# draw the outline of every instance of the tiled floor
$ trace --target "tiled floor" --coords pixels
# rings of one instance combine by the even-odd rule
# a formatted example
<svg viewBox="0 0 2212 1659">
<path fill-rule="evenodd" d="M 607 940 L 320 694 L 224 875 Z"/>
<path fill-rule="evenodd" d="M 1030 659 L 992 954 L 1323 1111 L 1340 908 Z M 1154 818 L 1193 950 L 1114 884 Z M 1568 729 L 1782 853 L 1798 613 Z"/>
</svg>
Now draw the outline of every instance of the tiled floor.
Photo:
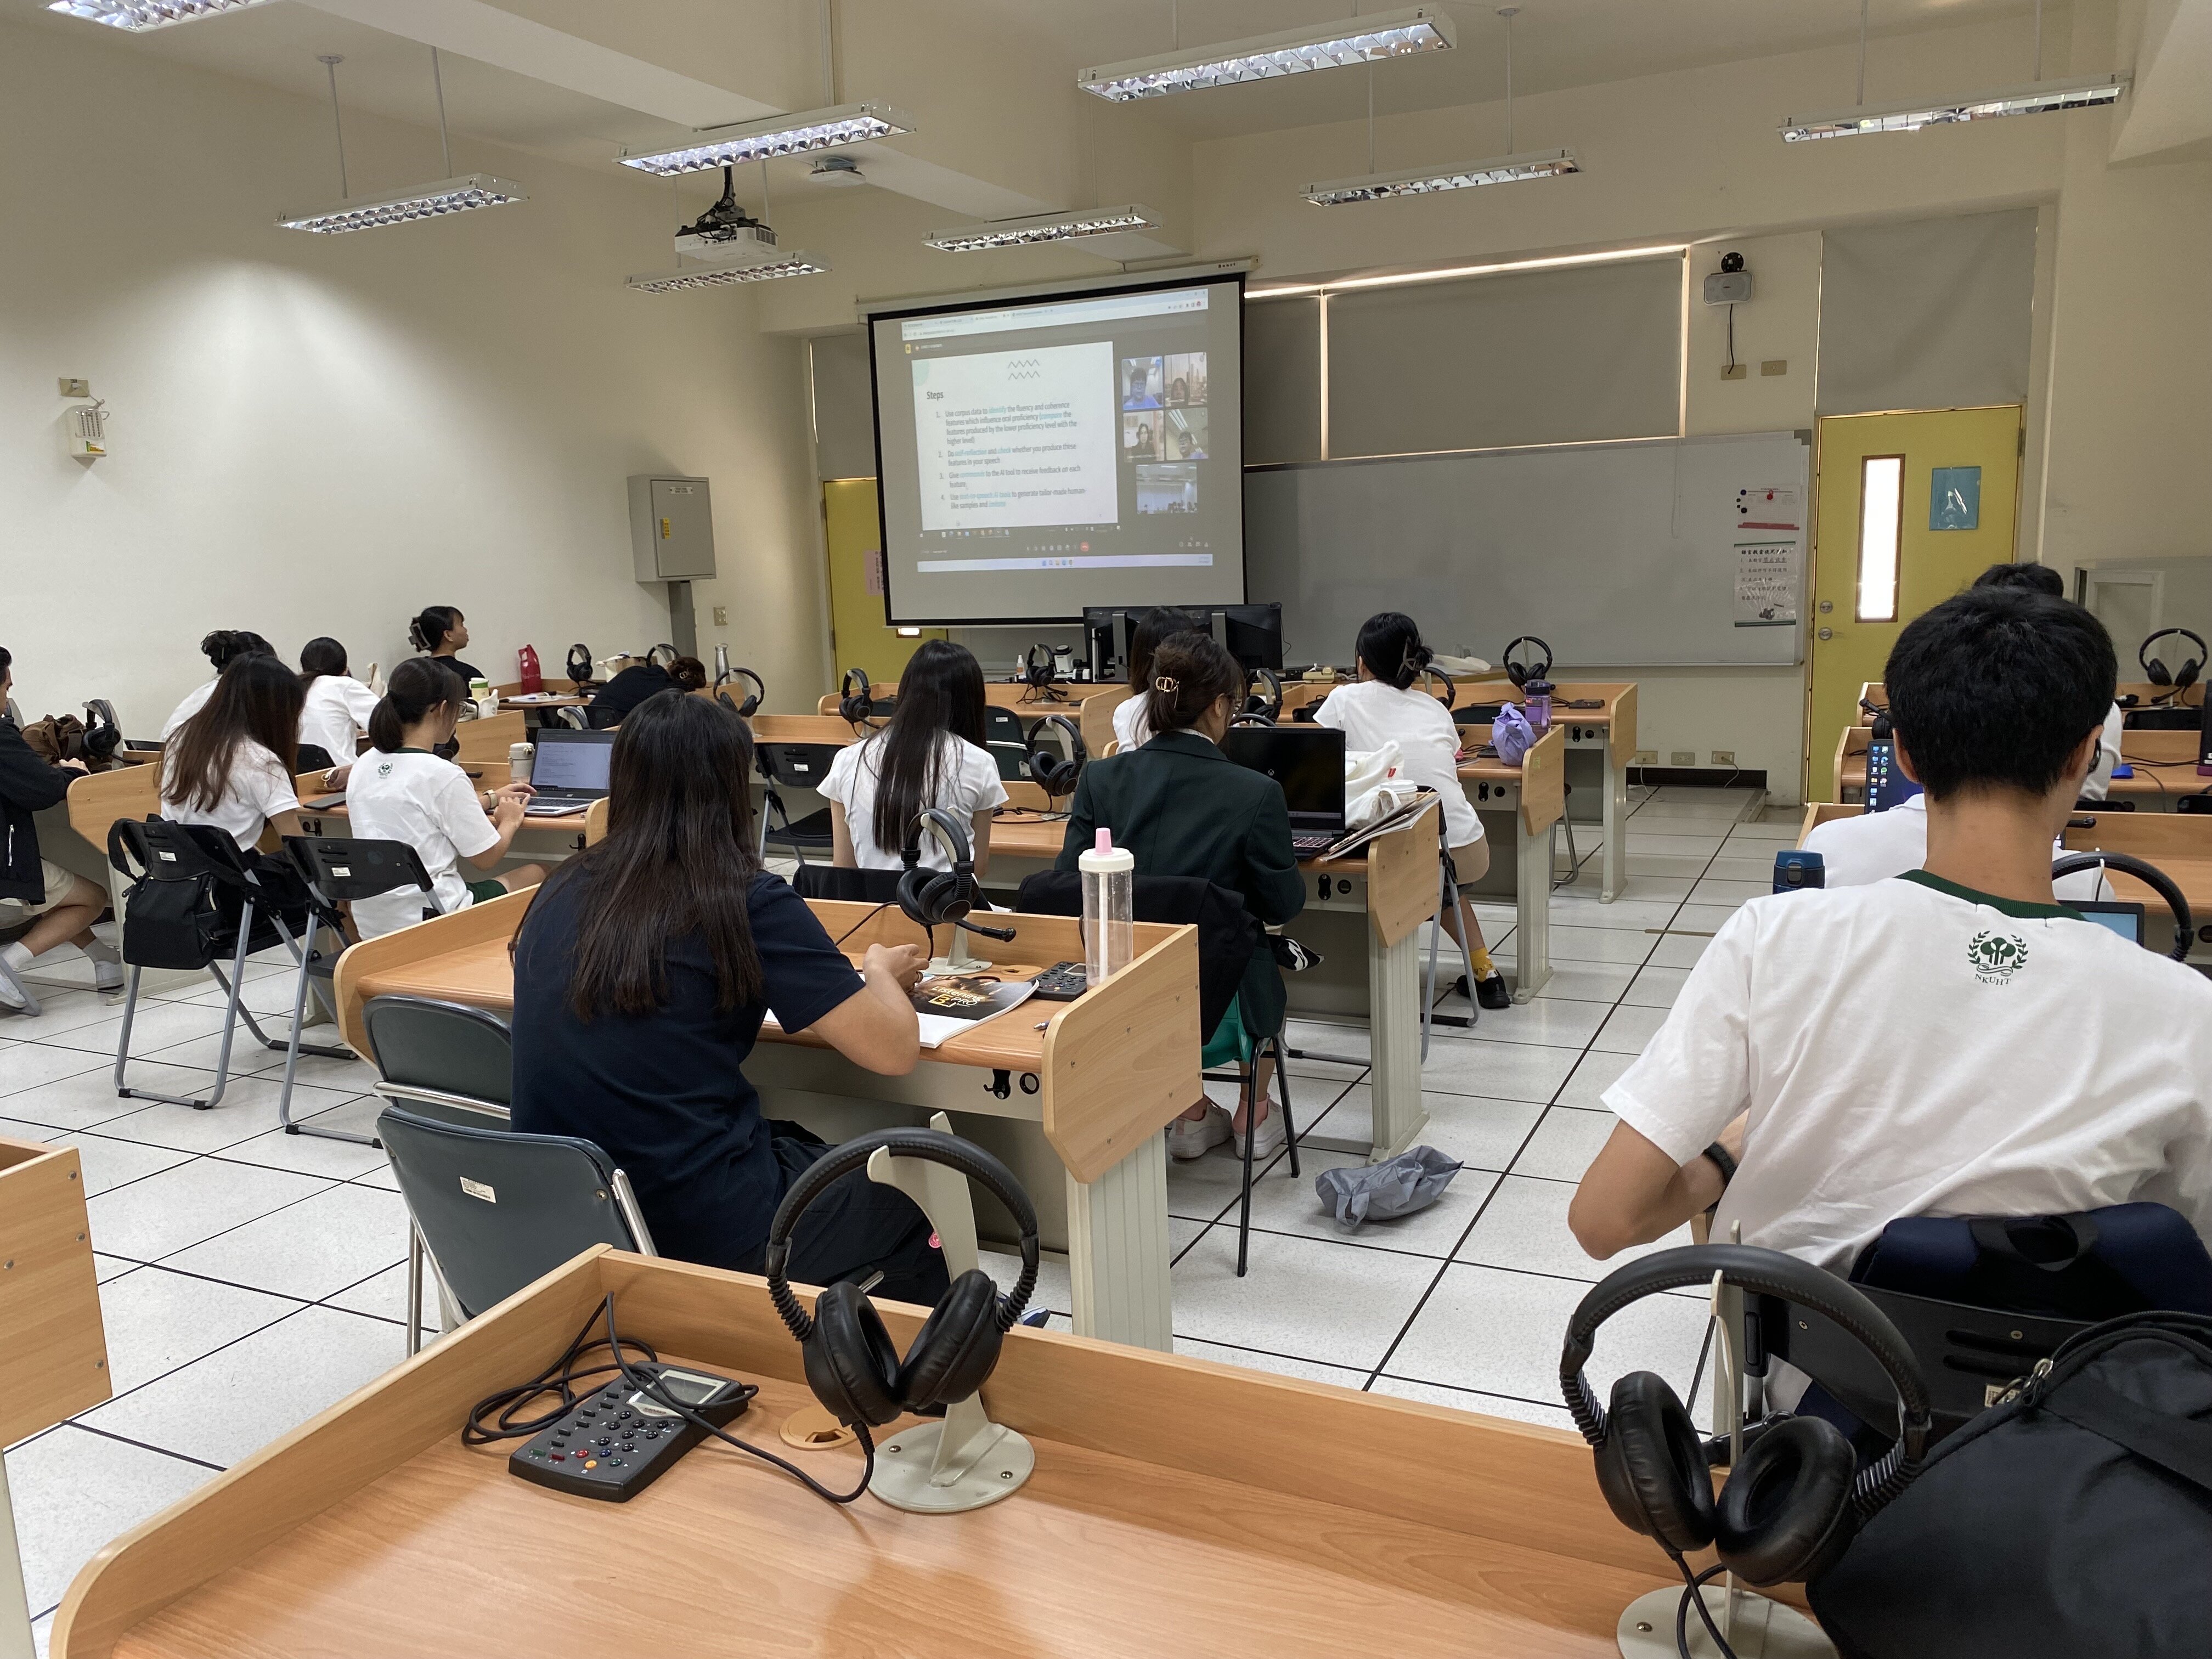
<svg viewBox="0 0 2212 1659">
<path fill-rule="evenodd" d="M 1572 1185 L 1612 1127 L 1598 1097 L 1656 1029 L 1711 931 L 1754 891 L 1795 822 L 1741 823 L 1750 791 L 1639 790 L 1630 826 L 1630 893 L 1609 906 L 1595 898 L 1595 826 L 1577 827 L 1583 872 L 1553 899 L 1554 977 L 1535 1000 L 1461 1030 L 1438 1027 L 1425 1073 L 1430 1142 L 1467 1164 L 1439 1203 L 1419 1215 L 1343 1237 L 1319 1206 L 1311 1176 L 1344 1157 L 1310 1150 L 1297 1182 L 1279 1158 L 1256 1188 L 1249 1277 L 1234 1276 L 1238 1165 L 1224 1151 L 1170 1171 L 1176 1344 L 1188 1354 L 1564 1426 L 1555 1370 L 1568 1311 L 1605 1268 L 1584 1257 L 1565 1224 Z M 46 996 L 40 1018 L 0 1017 L 0 1136 L 75 1145 L 83 1159 L 116 1398 L 6 1452 L 40 1648 L 67 1582 L 98 1547 L 399 1360 L 403 1351 L 404 1211 L 376 1150 L 281 1133 L 276 1105 L 282 1058 L 240 1041 L 231 1089 L 214 1112 L 117 1099 L 109 1077 L 119 1011 L 90 993 L 85 963 L 47 963 L 33 978 Z M 134 1082 L 179 1092 L 210 1085 L 221 1015 L 204 977 L 148 975 L 152 996 L 134 1031 Z M 1686 1293 L 1640 1304 L 1607 1325 L 1591 1369 L 1601 1392 L 1621 1370 L 1650 1367 L 1686 1390 L 1702 1340 L 1702 1305 Z M 1312 1061 L 1293 1066 L 1295 1121 L 1330 1138 L 1364 1139 L 1369 1115 L 1364 1068 Z M 359 1128 L 374 1112 L 363 1065 L 304 1060 L 295 1112 Z M 1363 1029 L 1302 1025 L 1292 1035 L 1320 1052 L 1364 1055 Z M 273 1012 L 289 1005 L 289 982 L 273 962 L 255 968 L 248 1001 Z M 1070 1304 L 1065 1263 L 1048 1261 L 1037 1295 L 1062 1326 Z M 1510 972 L 1512 911 L 1502 904 L 1482 912 L 1494 954 Z"/>
</svg>

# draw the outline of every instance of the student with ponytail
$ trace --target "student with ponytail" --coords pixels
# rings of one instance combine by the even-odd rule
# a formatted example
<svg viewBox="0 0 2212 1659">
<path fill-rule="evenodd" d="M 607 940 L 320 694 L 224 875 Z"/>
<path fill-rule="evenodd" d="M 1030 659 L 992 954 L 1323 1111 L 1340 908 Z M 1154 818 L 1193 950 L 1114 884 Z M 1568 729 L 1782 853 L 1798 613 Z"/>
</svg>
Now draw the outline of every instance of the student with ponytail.
<svg viewBox="0 0 2212 1659">
<path fill-rule="evenodd" d="M 434 605 L 426 608 L 410 623 L 410 640 L 414 647 L 459 677 L 465 696 L 471 680 L 485 677 L 481 671 L 459 658 L 458 652 L 468 647 L 471 640 L 463 615 L 455 606 Z"/>
<path fill-rule="evenodd" d="M 894 714 L 885 728 L 839 750 L 818 792 L 831 803 L 835 864 L 839 867 L 896 871 L 902 867 L 902 849 L 908 828 L 924 808 L 939 807 L 969 827 L 974 869 L 980 877 L 988 869 L 992 820 L 1009 798 L 984 738 L 985 684 L 981 665 L 968 647 L 939 639 L 921 644 L 900 672 Z M 948 869 L 945 854 L 933 836 L 921 838 L 921 861 L 927 869 Z"/>
<path fill-rule="evenodd" d="M 379 701 L 375 694 L 349 673 L 346 649 L 341 642 L 326 635 L 310 641 L 301 652 L 301 678 L 306 696 L 301 729 L 301 744 L 319 746 L 331 757 L 335 769 L 350 763 L 359 750 L 357 732 L 365 728 Z"/>
<path fill-rule="evenodd" d="M 1450 714 L 1434 696 L 1413 686 L 1433 658 L 1413 620 L 1403 613 L 1382 612 L 1368 618 L 1356 638 L 1358 683 L 1335 688 L 1315 711 L 1316 723 L 1344 731 L 1350 750 L 1373 750 L 1396 743 L 1405 778 L 1438 792 L 1453 867 L 1458 901 L 1444 919 L 1447 930 L 1461 944 L 1471 971 L 1458 988 L 1487 1010 L 1510 1007 L 1510 991 L 1489 957 L 1475 914 L 1474 885 L 1486 874 L 1491 860 L 1480 823 L 1456 775 L 1460 733 Z"/>
<path fill-rule="evenodd" d="M 516 782 L 479 794 L 461 767 L 431 752 L 453 735 L 461 702 L 452 675 L 432 659 L 404 659 L 392 672 L 387 690 L 368 719 L 371 749 L 355 763 L 346 794 L 352 833 L 358 838 L 404 842 L 416 849 L 434 884 L 428 896 L 411 888 L 354 902 L 354 923 L 365 940 L 423 921 L 426 902 L 442 915 L 543 882 L 546 871 L 534 863 L 485 879 L 470 880 L 459 868 L 463 859 L 477 870 L 489 871 L 506 857 L 523 819 L 530 787 Z"/>
<path fill-rule="evenodd" d="M 264 637 L 249 630 L 216 629 L 204 637 L 199 646 L 218 677 L 238 658 L 251 653 L 274 654 L 273 647 Z M 160 739 L 166 744 L 177 730 L 206 705 L 215 691 L 217 678 L 211 678 L 184 696 L 160 731 Z"/>
<path fill-rule="evenodd" d="M 1140 748 L 1092 763 L 1083 769 L 1071 808 L 1068 832 L 1055 867 L 1073 872 L 1102 827 L 1132 854 L 1139 876 L 1195 877 L 1240 893 L 1249 913 L 1269 926 L 1288 921 L 1304 908 L 1304 886 L 1297 871 L 1285 799 L 1275 780 L 1230 761 L 1218 747 L 1244 698 L 1245 677 L 1231 656 L 1206 633 L 1188 630 L 1168 635 L 1154 649 L 1151 686 L 1142 697 L 1150 737 Z M 1262 951 L 1251 959 L 1234 1004 L 1205 1046 L 1205 1064 L 1251 1063 L 1257 1035 L 1278 1030 L 1286 1000 L 1279 970 L 1271 952 Z M 1188 1160 L 1246 1131 L 1220 1108 L 1203 1100 L 1169 1127 L 1166 1141 L 1171 1156 Z M 1253 1091 L 1261 1115 L 1252 1151 L 1255 1158 L 1268 1157 L 1284 1143 L 1280 1116 L 1272 1112 L 1265 1066 Z"/>
</svg>

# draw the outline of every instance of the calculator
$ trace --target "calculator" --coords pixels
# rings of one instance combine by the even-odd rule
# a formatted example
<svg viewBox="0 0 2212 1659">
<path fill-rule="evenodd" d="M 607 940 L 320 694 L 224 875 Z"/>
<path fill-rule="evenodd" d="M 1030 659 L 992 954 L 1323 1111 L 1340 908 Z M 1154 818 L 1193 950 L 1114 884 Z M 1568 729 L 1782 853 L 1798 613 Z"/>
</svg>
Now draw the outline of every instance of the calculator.
<svg viewBox="0 0 2212 1659">
<path fill-rule="evenodd" d="M 706 1430 L 619 1376 L 568 1409 L 560 1419 L 510 1454 L 509 1472 L 524 1480 L 574 1495 L 612 1502 L 627 1502 L 659 1477 L 675 1461 L 708 1435 Z M 744 1413 L 756 1389 L 735 1380 L 672 1366 L 638 1363 L 632 1370 L 655 1378 L 667 1395 L 718 1428 Z"/>
<path fill-rule="evenodd" d="M 1040 974 L 1032 982 L 1032 997 L 1048 1001 L 1073 1001 L 1087 991 L 1087 966 L 1083 963 L 1065 961 L 1054 964 Z"/>
</svg>

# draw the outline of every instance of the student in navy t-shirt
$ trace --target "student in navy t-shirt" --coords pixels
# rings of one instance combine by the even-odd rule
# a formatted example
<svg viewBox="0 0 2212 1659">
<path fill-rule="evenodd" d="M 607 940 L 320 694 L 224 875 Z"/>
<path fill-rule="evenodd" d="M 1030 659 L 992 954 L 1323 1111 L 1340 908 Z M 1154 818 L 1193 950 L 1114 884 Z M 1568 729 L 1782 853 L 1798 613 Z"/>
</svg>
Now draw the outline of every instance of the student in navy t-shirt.
<svg viewBox="0 0 2212 1659">
<path fill-rule="evenodd" d="M 768 1121 L 742 1069 L 769 1012 L 786 1031 L 811 1030 L 860 1066 L 889 1075 L 908 1073 L 919 1060 L 918 1024 L 908 993 L 927 960 L 919 947 L 872 945 L 857 973 L 801 899 L 757 863 L 747 787 L 753 757 L 744 724 L 719 704 L 666 691 L 644 702 L 624 720 L 612 750 L 609 834 L 548 880 L 521 926 L 514 951 L 514 1128 L 592 1139 L 629 1174 L 658 1249 L 671 1257 L 754 1273 L 761 1270 L 770 1221 L 786 1188 L 828 1148 L 797 1124 Z M 811 1206 L 794 1236 L 791 1277 L 818 1285 L 882 1272 L 884 1297 L 929 1304 L 949 1287 L 926 1217 L 905 1195 L 854 1171 Z"/>
</svg>

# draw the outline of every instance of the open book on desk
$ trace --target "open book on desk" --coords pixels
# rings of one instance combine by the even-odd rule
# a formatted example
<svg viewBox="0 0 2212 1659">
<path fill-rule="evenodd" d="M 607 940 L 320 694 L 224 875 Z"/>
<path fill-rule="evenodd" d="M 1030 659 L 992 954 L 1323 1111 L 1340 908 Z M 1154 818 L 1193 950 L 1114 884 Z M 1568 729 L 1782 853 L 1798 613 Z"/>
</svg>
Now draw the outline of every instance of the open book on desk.
<svg viewBox="0 0 2212 1659">
<path fill-rule="evenodd" d="M 1348 830 L 1318 856 L 1325 860 L 1346 857 L 1379 837 L 1405 826 L 1439 803 L 1440 798 L 1434 790 L 1423 787 L 1405 805 L 1357 829 Z"/>
<path fill-rule="evenodd" d="M 908 994 L 918 1016 L 920 1047 L 933 1050 L 953 1037 L 1014 1009 L 1030 998 L 1034 988 L 1029 979 L 1002 979 L 988 972 L 973 975 L 944 975 L 921 980 Z M 772 1012 L 763 1016 L 763 1030 L 781 1030 Z"/>
</svg>

